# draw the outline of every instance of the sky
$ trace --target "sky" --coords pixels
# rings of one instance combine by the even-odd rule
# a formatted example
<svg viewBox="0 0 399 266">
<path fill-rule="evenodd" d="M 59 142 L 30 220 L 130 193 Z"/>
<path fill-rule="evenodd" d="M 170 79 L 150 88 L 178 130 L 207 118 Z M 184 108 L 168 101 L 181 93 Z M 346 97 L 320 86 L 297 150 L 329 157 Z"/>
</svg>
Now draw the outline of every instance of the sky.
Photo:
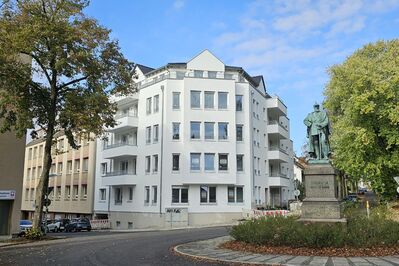
<svg viewBox="0 0 399 266">
<path fill-rule="evenodd" d="M 109 1 L 103 0 L 92 0 L 84 12 L 89 16 L 97 19 L 101 25 L 112 30 L 111 37 L 117 39 L 124 54 L 130 61 L 156 68 L 171 62 L 186 62 L 207 48 L 226 64 L 243 67 L 251 76 L 263 75 L 266 83 L 267 91 L 270 95 L 278 95 L 287 106 L 291 129 L 291 138 L 294 144 L 294 153 L 301 155 L 301 147 L 306 141 L 306 130 L 302 120 L 313 108 L 314 103 L 324 101 L 323 91 L 329 79 L 327 70 L 330 66 L 341 63 L 356 50 L 371 42 L 399 38 L 399 0 L 350 0 L 344 1 L 322 0 L 288 0 L 284 1 L 272 0 L 257 1 L 221 0 L 148 0 L 144 1 L 120 0 Z"/>
</svg>

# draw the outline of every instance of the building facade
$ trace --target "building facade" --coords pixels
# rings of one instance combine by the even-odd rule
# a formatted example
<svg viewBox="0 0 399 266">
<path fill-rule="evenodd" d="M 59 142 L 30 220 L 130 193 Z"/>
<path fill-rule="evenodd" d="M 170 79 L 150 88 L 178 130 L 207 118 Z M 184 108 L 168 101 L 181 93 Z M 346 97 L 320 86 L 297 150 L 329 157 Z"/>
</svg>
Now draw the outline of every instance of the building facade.
<svg viewBox="0 0 399 266">
<path fill-rule="evenodd" d="M 95 213 L 98 218 L 109 218 L 113 228 L 122 229 L 157 227 L 161 228 L 230 223 L 242 217 L 242 210 L 260 207 L 283 207 L 292 196 L 293 158 L 286 107 L 278 97 L 272 97 L 267 93 L 262 76 L 251 77 L 242 68 L 227 66 L 206 49 L 187 63 L 175 63 L 156 69 L 140 65 L 136 66 L 138 92 L 128 97 L 115 98 L 118 108 L 117 117 L 118 125 L 109 129 L 107 141 L 98 140 L 95 197 Z"/>
<path fill-rule="evenodd" d="M 0 212 L 0 238 L 8 238 L 19 233 L 19 222 L 21 218 L 21 206 L 23 175 L 23 170 L 25 146 L 25 137 L 18 139 L 13 132 L 7 132 L 9 133 L 0 134 Z"/>
<path fill-rule="evenodd" d="M 47 219 L 51 219 L 85 217 L 91 218 L 93 213 L 95 164 L 96 144 L 96 140 L 90 140 L 86 137 L 78 138 L 78 144 L 80 148 L 76 150 L 69 145 L 65 135 L 59 134 L 55 137 L 56 141 L 52 149 L 52 165 L 50 170 L 49 185 L 49 197 L 51 203 L 48 209 Z M 37 138 L 26 145 L 23 190 L 22 204 L 23 218 L 28 219 L 33 219 L 36 188 L 42 173 L 43 165 L 45 140 L 42 135 Z"/>
</svg>

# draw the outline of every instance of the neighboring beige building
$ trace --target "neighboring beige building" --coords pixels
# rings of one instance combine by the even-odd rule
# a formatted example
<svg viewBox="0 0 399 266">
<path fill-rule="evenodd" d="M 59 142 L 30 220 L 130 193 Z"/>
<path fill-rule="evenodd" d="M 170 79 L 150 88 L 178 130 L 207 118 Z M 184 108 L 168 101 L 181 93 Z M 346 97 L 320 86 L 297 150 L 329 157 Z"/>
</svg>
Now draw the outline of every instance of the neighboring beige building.
<svg viewBox="0 0 399 266">
<path fill-rule="evenodd" d="M 52 166 L 50 170 L 49 189 L 52 190 L 49 195 L 51 202 L 47 218 L 53 219 L 64 218 L 87 217 L 91 218 L 93 210 L 94 176 L 96 142 L 83 138 L 80 142 L 81 147 L 77 150 L 72 149 L 67 140 L 65 135 L 59 134 L 56 138 L 56 143 L 52 150 L 53 155 L 52 160 Z M 23 216 L 26 219 L 32 219 L 34 210 L 35 190 L 42 172 L 43 166 L 43 158 L 45 141 L 43 137 L 32 141 L 26 145 L 26 149 L 22 206 Z"/>
<path fill-rule="evenodd" d="M 22 180 L 24 165 L 23 167 L 24 157 L 25 137 L 18 139 L 15 137 L 14 133 L 10 132 L 4 134 L 0 134 L 0 214 L 0 238 L 7 238 L 19 232 L 19 221 L 21 218 L 21 208 L 22 188 L 23 178 Z"/>
</svg>

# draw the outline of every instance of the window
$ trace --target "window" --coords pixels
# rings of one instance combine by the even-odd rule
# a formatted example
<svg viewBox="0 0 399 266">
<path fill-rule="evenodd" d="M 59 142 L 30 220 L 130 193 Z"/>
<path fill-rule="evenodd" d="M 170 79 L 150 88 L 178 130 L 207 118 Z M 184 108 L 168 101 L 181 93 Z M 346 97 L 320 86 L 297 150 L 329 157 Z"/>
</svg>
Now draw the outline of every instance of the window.
<svg viewBox="0 0 399 266">
<path fill-rule="evenodd" d="M 155 95 L 154 98 L 154 103 L 153 110 L 154 108 L 153 112 L 155 113 L 159 112 L 159 95 Z"/>
<path fill-rule="evenodd" d="M 28 159 L 31 160 L 32 158 L 32 148 L 30 148 L 28 154 Z"/>
<path fill-rule="evenodd" d="M 151 143 L 151 127 L 149 126 L 150 127 L 146 127 L 146 143 L 149 144 Z"/>
<path fill-rule="evenodd" d="M 144 203 L 147 204 L 149 203 L 150 199 L 150 188 L 149 186 L 145 186 L 145 198 Z"/>
<path fill-rule="evenodd" d="M 214 162 L 215 154 L 211 153 L 205 153 L 205 170 L 209 171 L 213 171 L 215 170 L 214 167 Z"/>
<path fill-rule="evenodd" d="M 219 154 L 219 170 L 225 171 L 228 170 L 228 154 Z"/>
<path fill-rule="evenodd" d="M 106 199 L 106 189 L 100 189 L 99 191 L 100 195 L 100 199 L 101 201 L 105 201 Z"/>
<path fill-rule="evenodd" d="M 242 107 L 243 103 L 243 95 L 236 95 L 236 111 L 242 111 L 243 107 L 242 109 L 243 105 Z"/>
<path fill-rule="evenodd" d="M 151 165 L 151 156 L 146 156 L 145 159 L 145 171 L 146 173 L 150 173 Z"/>
<path fill-rule="evenodd" d="M 158 155 L 153 155 L 153 173 L 157 173 L 158 171 Z"/>
<path fill-rule="evenodd" d="M 42 157 L 43 155 L 43 145 L 40 145 L 39 148 L 39 152 L 38 157 Z"/>
<path fill-rule="evenodd" d="M 31 168 L 28 168 L 27 171 L 27 177 L 28 179 L 31 178 Z"/>
<path fill-rule="evenodd" d="M 206 122 L 204 123 L 205 127 L 204 125 L 205 131 L 205 139 L 206 139 L 210 140 L 209 139 L 213 140 L 214 138 L 214 123 L 212 122 Z"/>
<path fill-rule="evenodd" d="M 236 141 L 243 141 L 243 125 L 236 125 Z"/>
<path fill-rule="evenodd" d="M 172 203 L 188 203 L 188 188 L 186 187 L 172 187 Z"/>
<path fill-rule="evenodd" d="M 191 108 L 199 108 L 201 107 L 200 105 L 200 101 L 201 103 L 200 98 L 201 92 L 199 91 L 191 91 Z"/>
<path fill-rule="evenodd" d="M 175 122 L 173 123 L 172 124 L 173 130 L 173 134 L 172 139 L 175 140 L 179 140 L 180 138 L 180 123 Z"/>
<path fill-rule="evenodd" d="M 154 130 L 153 135 L 154 133 L 153 139 L 154 143 L 158 142 L 159 138 L 159 125 L 154 125 L 153 128 L 153 132 Z"/>
<path fill-rule="evenodd" d="M 152 204 L 156 204 L 157 202 L 157 186 L 152 186 Z"/>
<path fill-rule="evenodd" d="M 216 78 L 217 76 L 217 72 L 215 71 L 208 71 L 208 78 Z"/>
<path fill-rule="evenodd" d="M 29 188 L 26 188 L 25 191 L 25 200 L 28 201 L 29 199 Z"/>
<path fill-rule="evenodd" d="M 74 163 L 75 171 L 76 172 L 80 172 L 80 159 L 75 159 Z"/>
<path fill-rule="evenodd" d="M 133 187 L 129 187 L 129 194 L 128 201 L 132 201 L 133 199 Z"/>
<path fill-rule="evenodd" d="M 243 187 L 228 186 L 228 202 L 231 203 L 242 203 L 243 201 Z"/>
<path fill-rule="evenodd" d="M 214 107 L 214 92 L 206 91 L 205 92 L 205 108 L 213 109 Z"/>
<path fill-rule="evenodd" d="M 87 185 L 85 184 L 84 183 L 81 187 L 81 197 L 84 199 L 88 198 L 87 197 Z"/>
<path fill-rule="evenodd" d="M 219 122 L 218 125 L 218 139 L 220 140 L 224 140 L 228 139 L 228 123 L 223 122 Z"/>
<path fill-rule="evenodd" d="M 60 199 L 61 197 L 61 186 L 57 186 L 56 189 L 56 199 Z"/>
<path fill-rule="evenodd" d="M 115 205 L 119 205 L 122 204 L 122 188 L 115 188 L 114 192 L 115 200 Z"/>
<path fill-rule="evenodd" d="M 128 161 L 122 161 L 119 163 L 120 169 L 121 174 L 127 174 L 128 172 L 128 165 L 129 165 Z"/>
<path fill-rule="evenodd" d="M 179 171 L 179 158 L 180 158 L 179 154 L 173 154 L 172 157 L 172 170 L 175 171 Z"/>
<path fill-rule="evenodd" d="M 173 95 L 172 98 L 173 96 L 172 103 L 173 101 L 172 108 L 176 110 L 176 109 L 180 109 L 180 92 L 173 92 Z"/>
<path fill-rule="evenodd" d="M 192 139 L 200 139 L 200 127 L 201 123 L 199 122 L 191 122 L 190 124 L 191 130 L 191 134 L 190 132 L 191 138 Z"/>
<path fill-rule="evenodd" d="M 199 153 L 191 153 L 190 156 L 190 169 L 193 170 L 197 171 L 200 170 L 200 158 L 201 154 Z"/>
<path fill-rule="evenodd" d="M 42 174 L 42 166 L 39 166 L 37 172 L 37 177 L 40 178 Z"/>
<path fill-rule="evenodd" d="M 241 154 L 237 154 L 237 170 L 238 172 L 242 172 L 243 170 L 243 156 L 245 156 Z"/>
<path fill-rule="evenodd" d="M 59 162 L 57 166 L 57 174 L 62 174 L 63 167 L 63 163 L 61 162 Z M 39 174 L 38 175 L 39 177 Z"/>
<path fill-rule="evenodd" d="M 34 146 L 33 155 L 33 159 L 37 158 L 37 149 L 39 148 L 35 147 Z"/>
<path fill-rule="evenodd" d="M 56 166 L 54 162 L 52 165 L 51 163 L 50 172 L 49 170 L 50 174 L 55 174 L 56 172 Z M 36 169 L 34 166 L 32 169 L 32 175 L 35 179 L 36 175 Z"/>
<path fill-rule="evenodd" d="M 71 190 L 69 185 L 65 186 L 65 197 L 66 199 L 70 198 L 70 196 Z"/>
<path fill-rule="evenodd" d="M 101 172 L 104 176 L 107 172 L 107 163 L 101 163 Z"/>
<path fill-rule="evenodd" d="M 194 70 L 194 77 L 197 78 L 202 78 L 203 76 L 203 71 L 198 70 Z"/>
<path fill-rule="evenodd" d="M 73 185 L 73 196 L 74 198 L 78 198 L 78 187 L 79 189 L 78 185 Z"/>
<path fill-rule="evenodd" d="M 227 99 L 228 93 L 226 92 L 219 92 L 218 95 L 218 108 L 221 109 L 227 109 Z"/>
<path fill-rule="evenodd" d="M 150 97 L 146 99 L 146 114 L 151 114 L 151 112 L 152 98 Z"/>
<path fill-rule="evenodd" d="M 200 189 L 200 202 L 203 203 L 216 203 L 216 187 L 214 186 L 201 186 Z"/>
<path fill-rule="evenodd" d="M 88 158 L 84 158 L 83 161 L 82 170 L 83 172 L 87 172 L 88 170 L 89 159 Z"/>
</svg>

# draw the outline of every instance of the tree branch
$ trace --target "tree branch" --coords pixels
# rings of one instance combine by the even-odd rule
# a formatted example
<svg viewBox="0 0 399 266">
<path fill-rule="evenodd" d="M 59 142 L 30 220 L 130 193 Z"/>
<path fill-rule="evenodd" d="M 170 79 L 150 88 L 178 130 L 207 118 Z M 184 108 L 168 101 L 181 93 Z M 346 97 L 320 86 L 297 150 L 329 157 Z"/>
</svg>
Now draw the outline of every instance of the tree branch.
<svg viewBox="0 0 399 266">
<path fill-rule="evenodd" d="M 22 51 L 20 51 L 20 53 L 30 56 L 38 63 L 45 75 L 49 83 L 51 84 L 51 79 L 44 66 L 38 58 L 34 55 L 33 54 Z"/>
<path fill-rule="evenodd" d="M 62 90 L 62 89 L 67 87 L 71 85 L 79 82 L 84 80 L 88 78 L 88 76 L 84 76 L 84 77 L 79 78 L 66 83 L 62 85 L 58 88 L 58 90 Z M 63 92 L 67 91 L 67 89 L 63 90 L 65 91 L 61 91 Z"/>
</svg>

